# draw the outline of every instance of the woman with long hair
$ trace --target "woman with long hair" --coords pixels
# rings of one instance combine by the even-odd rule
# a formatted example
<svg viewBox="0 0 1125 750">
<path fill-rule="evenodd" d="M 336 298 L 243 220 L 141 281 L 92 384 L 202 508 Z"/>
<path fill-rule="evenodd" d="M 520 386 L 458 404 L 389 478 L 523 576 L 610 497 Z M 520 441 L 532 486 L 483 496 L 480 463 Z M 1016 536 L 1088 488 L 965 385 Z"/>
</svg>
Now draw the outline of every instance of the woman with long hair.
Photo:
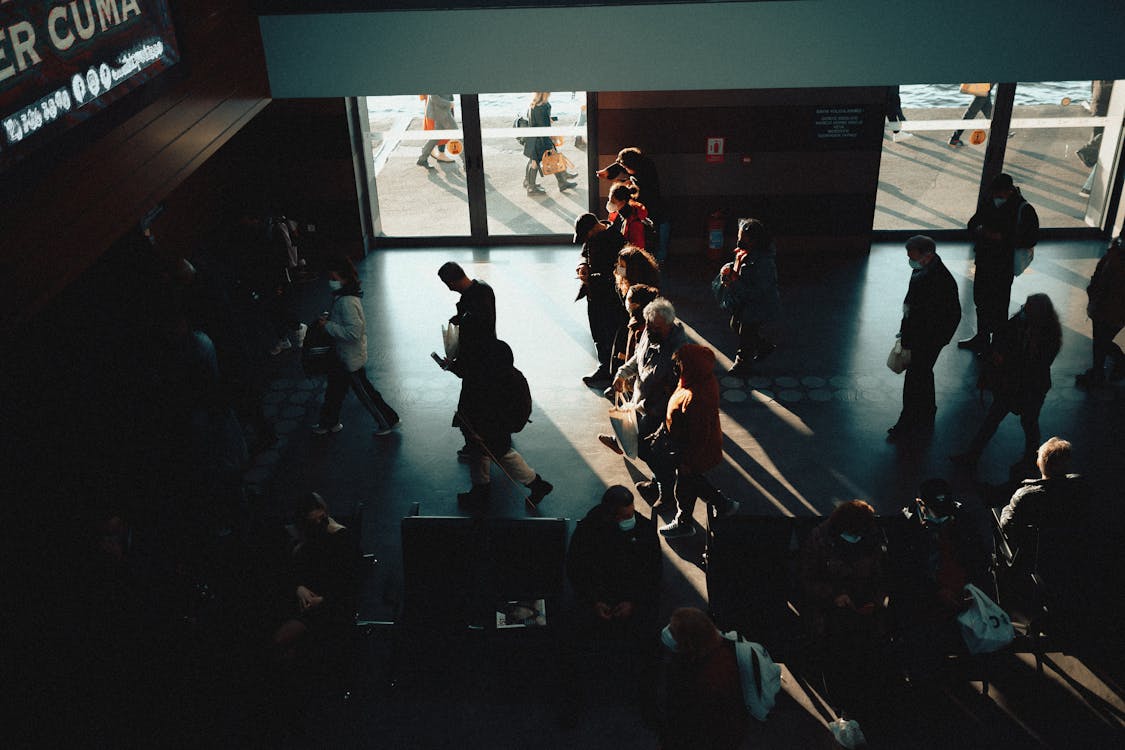
<svg viewBox="0 0 1125 750">
<path fill-rule="evenodd" d="M 612 228 L 621 233 L 625 238 L 627 244 L 645 250 L 645 221 L 648 215 L 647 209 L 637 198 L 639 191 L 636 185 L 624 182 L 615 182 L 610 189 L 605 206 Z"/>
<path fill-rule="evenodd" d="M 528 159 L 525 173 L 524 186 L 529 196 L 543 195 L 546 191 L 537 183 L 537 175 L 541 173 L 541 161 L 544 153 L 556 147 L 549 136 L 533 136 L 525 139 L 523 153 Z M 530 127 L 550 127 L 552 120 L 549 100 L 550 92 L 534 92 L 528 111 L 528 122 Z M 578 186 L 577 183 L 568 180 L 569 174 L 564 170 L 555 174 L 560 193 Z"/>
<path fill-rule="evenodd" d="M 1024 305 L 993 337 L 992 350 L 985 358 L 982 386 L 993 391 L 993 400 L 982 424 L 973 438 L 967 451 L 950 457 L 955 463 L 975 468 L 984 449 L 1005 417 L 1010 413 L 1019 415 L 1025 438 L 1024 450 L 1021 459 L 1011 468 L 1016 472 L 1033 469 L 1041 438 L 1038 417 L 1047 393 L 1051 386 L 1050 367 L 1061 348 L 1062 332 L 1060 321 L 1051 301 L 1045 293 L 1028 295 Z"/>
<path fill-rule="evenodd" d="M 336 433 L 344 427 L 339 421 L 340 411 L 349 386 L 376 421 L 375 435 L 388 435 L 400 422 L 399 415 L 384 400 L 368 379 L 365 370 L 367 359 L 367 335 L 359 276 L 350 259 L 340 256 L 329 260 L 326 268 L 333 293 L 333 302 L 329 311 L 316 322 L 335 342 L 335 359 L 327 375 L 327 386 L 319 422 L 313 429 L 314 434 Z"/>
</svg>

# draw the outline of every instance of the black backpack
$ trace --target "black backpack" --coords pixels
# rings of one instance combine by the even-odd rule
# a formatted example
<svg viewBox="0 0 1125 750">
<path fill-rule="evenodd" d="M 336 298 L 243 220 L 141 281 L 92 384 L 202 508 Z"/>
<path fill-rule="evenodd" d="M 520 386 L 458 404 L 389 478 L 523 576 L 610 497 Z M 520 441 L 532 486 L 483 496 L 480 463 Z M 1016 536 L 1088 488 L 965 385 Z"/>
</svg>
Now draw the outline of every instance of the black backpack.
<svg viewBox="0 0 1125 750">
<path fill-rule="evenodd" d="M 505 429 L 512 433 L 520 432 L 530 420 L 532 409 L 532 400 L 529 385 L 527 379 L 519 369 L 512 367 L 510 394 L 507 404 L 506 411 L 504 415 Z"/>
</svg>

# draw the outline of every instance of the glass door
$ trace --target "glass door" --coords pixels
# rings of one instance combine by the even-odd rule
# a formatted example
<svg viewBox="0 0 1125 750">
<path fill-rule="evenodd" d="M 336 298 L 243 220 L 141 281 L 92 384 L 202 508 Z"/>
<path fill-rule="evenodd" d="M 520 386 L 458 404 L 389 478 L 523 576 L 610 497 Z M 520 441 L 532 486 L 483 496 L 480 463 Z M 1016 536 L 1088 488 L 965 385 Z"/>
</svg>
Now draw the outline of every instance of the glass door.
<svg viewBox="0 0 1125 750">
<path fill-rule="evenodd" d="M 481 242 L 491 239 L 571 234 L 574 218 L 588 209 L 588 178 L 586 174 L 585 92 L 557 92 L 550 95 L 551 117 L 547 126 L 535 128 L 517 127 L 516 119 L 528 111 L 533 94 L 429 94 L 357 98 L 356 103 L 361 154 L 370 220 L 369 234 L 375 239 L 443 238 Z M 535 183 L 544 187 L 543 193 L 527 189 L 529 160 L 517 138 L 554 138 L 557 150 L 572 162 L 562 178 L 544 177 L 534 169 Z"/>
</svg>

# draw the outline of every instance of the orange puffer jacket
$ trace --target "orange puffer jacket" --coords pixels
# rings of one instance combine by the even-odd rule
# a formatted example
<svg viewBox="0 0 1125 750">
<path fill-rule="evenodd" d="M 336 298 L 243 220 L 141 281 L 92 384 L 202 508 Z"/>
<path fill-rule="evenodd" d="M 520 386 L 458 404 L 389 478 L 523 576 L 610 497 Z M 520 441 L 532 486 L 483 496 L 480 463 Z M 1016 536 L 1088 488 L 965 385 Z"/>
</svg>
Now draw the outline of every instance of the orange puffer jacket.
<svg viewBox="0 0 1125 750">
<path fill-rule="evenodd" d="M 702 473 L 719 464 L 722 459 L 722 434 L 719 417 L 719 384 L 714 374 L 715 356 L 709 347 L 693 344 L 685 344 L 675 353 L 682 369 L 678 386 L 668 402 L 666 424 L 681 465 L 693 473 Z"/>
</svg>

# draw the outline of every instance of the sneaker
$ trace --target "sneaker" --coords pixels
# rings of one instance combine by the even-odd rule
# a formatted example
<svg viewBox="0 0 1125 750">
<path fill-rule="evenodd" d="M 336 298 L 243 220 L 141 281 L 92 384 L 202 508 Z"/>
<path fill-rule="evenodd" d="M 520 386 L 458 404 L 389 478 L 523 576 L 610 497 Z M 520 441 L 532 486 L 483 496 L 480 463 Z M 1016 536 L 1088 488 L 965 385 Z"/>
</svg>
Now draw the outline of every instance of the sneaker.
<svg viewBox="0 0 1125 750">
<path fill-rule="evenodd" d="M 401 425 L 401 418 L 386 426 L 379 427 L 373 431 L 373 436 L 385 436 L 390 434 Z"/>
<path fill-rule="evenodd" d="M 433 165 L 429 163 L 428 157 L 420 157 L 416 162 L 417 166 L 423 167 L 427 169 L 434 169 Z"/>
<path fill-rule="evenodd" d="M 736 357 L 736 359 L 732 366 L 728 371 L 728 375 L 734 377 L 745 378 L 752 375 L 752 367 L 750 362 L 744 359 Z"/>
<path fill-rule="evenodd" d="M 736 500 L 729 500 L 727 505 L 722 509 L 717 512 L 717 518 L 727 518 L 735 515 L 739 510 L 741 503 Z"/>
<path fill-rule="evenodd" d="M 441 163 L 453 163 L 455 160 L 447 156 L 443 153 L 439 153 L 433 156 L 435 160 Z"/>
<path fill-rule="evenodd" d="M 271 356 L 276 356 L 282 351 L 292 348 L 292 344 L 288 338 L 281 338 L 270 351 Z"/>
<path fill-rule="evenodd" d="M 601 443 L 619 455 L 623 455 L 624 452 L 619 443 L 616 436 L 607 434 L 599 434 L 598 439 Z"/>
<path fill-rule="evenodd" d="M 298 348 L 302 347 L 308 330 L 308 325 L 302 322 L 295 331 L 296 345 Z"/>
<path fill-rule="evenodd" d="M 953 148 L 960 148 L 964 146 L 963 142 L 958 138 L 951 138 L 948 143 L 949 146 Z"/>
<path fill-rule="evenodd" d="M 337 433 L 342 430 L 343 426 L 339 421 L 335 425 L 327 426 L 319 424 L 315 425 L 312 429 L 313 434 L 320 435 L 331 433 Z"/>
<path fill-rule="evenodd" d="M 681 538 L 686 537 L 693 536 L 696 532 L 694 525 L 690 520 L 684 520 L 678 517 L 669 523 L 659 528 L 659 533 L 667 539 Z"/>
<path fill-rule="evenodd" d="M 527 188 L 527 196 L 538 196 L 546 194 L 546 190 L 539 185 L 535 185 Z"/>
<path fill-rule="evenodd" d="M 907 139 L 914 137 L 914 135 L 907 131 L 899 131 L 892 136 L 892 142 L 900 142 Z"/>
</svg>

